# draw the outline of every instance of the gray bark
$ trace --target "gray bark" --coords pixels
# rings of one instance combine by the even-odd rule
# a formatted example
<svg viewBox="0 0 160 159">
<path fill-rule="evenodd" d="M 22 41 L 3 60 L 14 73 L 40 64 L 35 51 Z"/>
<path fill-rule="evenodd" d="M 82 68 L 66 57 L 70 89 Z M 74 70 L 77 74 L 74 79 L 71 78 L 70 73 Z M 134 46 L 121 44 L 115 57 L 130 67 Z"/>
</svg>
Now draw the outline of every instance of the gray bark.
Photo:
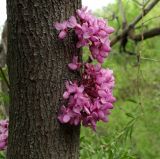
<svg viewBox="0 0 160 159">
<path fill-rule="evenodd" d="M 56 31 L 52 26 L 54 22 L 63 20 L 74 14 L 76 9 L 81 7 L 81 0 L 30 0 L 32 1 L 24 0 L 7 0 L 8 30 L 8 45 L 7 62 L 9 70 L 10 88 L 10 94 L 11 100 L 9 112 L 10 121 L 9 130 L 9 135 L 7 159 L 79 159 L 79 138 L 80 126 L 69 126 L 60 124 L 57 119 L 57 115 L 60 107 L 63 103 L 62 97 L 64 90 L 64 84 L 67 79 L 78 79 L 79 77 L 68 70 L 67 65 L 72 60 L 72 54 L 80 52 L 75 48 L 76 40 L 75 34 L 73 34 L 63 41 L 58 40 Z"/>
</svg>

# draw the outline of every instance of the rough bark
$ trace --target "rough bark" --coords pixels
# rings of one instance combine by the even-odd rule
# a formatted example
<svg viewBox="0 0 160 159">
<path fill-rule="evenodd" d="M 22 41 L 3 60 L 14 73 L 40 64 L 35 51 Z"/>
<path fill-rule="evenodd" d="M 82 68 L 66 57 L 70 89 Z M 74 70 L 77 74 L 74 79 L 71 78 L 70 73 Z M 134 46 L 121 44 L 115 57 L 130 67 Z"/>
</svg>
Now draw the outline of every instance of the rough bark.
<svg viewBox="0 0 160 159">
<path fill-rule="evenodd" d="M 79 159 L 79 136 L 80 126 L 69 126 L 60 124 L 57 119 L 57 114 L 60 107 L 63 103 L 62 95 L 64 90 L 64 84 L 67 79 L 79 78 L 78 75 L 73 75 L 73 73 L 68 70 L 67 65 L 70 60 L 71 62 L 72 54 L 80 51 L 75 48 L 76 39 L 74 35 L 68 37 L 64 42 L 57 39 L 57 31 L 52 26 L 55 21 L 61 21 L 66 19 L 74 13 L 76 9 L 81 7 L 81 0 L 30 0 L 32 1 L 24 0 L 7 0 L 8 28 L 8 47 L 7 60 L 9 71 L 10 87 L 10 93 L 11 101 L 9 113 L 10 118 L 8 150 L 7 159 Z"/>
</svg>

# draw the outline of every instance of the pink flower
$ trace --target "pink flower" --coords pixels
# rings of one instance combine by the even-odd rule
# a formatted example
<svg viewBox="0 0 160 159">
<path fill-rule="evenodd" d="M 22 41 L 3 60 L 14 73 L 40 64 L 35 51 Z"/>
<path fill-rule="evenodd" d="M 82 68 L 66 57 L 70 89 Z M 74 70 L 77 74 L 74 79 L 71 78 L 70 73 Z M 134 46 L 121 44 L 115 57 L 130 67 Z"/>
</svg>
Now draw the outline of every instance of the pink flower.
<svg viewBox="0 0 160 159">
<path fill-rule="evenodd" d="M 77 12 L 76 12 L 78 17 L 82 20 L 85 21 L 87 21 L 93 17 L 91 13 L 91 11 L 87 11 L 87 7 L 82 7 L 82 8 L 77 10 Z"/>
<path fill-rule="evenodd" d="M 59 37 L 58 35 L 59 39 L 64 39 L 66 37 L 67 33 L 67 31 L 63 30 L 59 33 Z"/>
<path fill-rule="evenodd" d="M 75 16 L 71 16 L 69 20 L 68 21 L 68 27 L 71 28 L 75 28 L 78 24 Z"/>
<path fill-rule="evenodd" d="M 73 56 L 72 62 L 67 65 L 71 70 L 78 71 L 82 66 L 81 79 L 79 82 L 75 81 L 74 82 L 68 81 L 66 83 L 66 89 L 63 95 L 66 105 L 61 107 L 58 117 L 58 120 L 62 123 L 67 123 L 71 125 L 77 125 L 81 124 L 87 127 L 91 127 L 94 130 L 96 130 L 96 125 L 98 121 L 107 122 L 110 111 L 113 107 L 113 103 L 114 103 L 116 99 L 113 95 L 113 90 L 115 82 L 114 81 L 113 71 L 109 69 L 102 68 L 100 64 L 104 62 L 105 59 L 109 54 L 111 50 L 110 46 L 109 35 L 115 30 L 109 26 L 105 20 L 95 17 L 91 12 L 87 10 L 87 7 L 83 7 L 82 9 L 78 9 L 75 16 L 71 16 L 68 21 L 65 21 L 61 23 L 56 23 L 55 27 L 59 32 L 59 38 L 64 39 L 69 31 L 70 29 L 74 30 L 78 40 L 76 46 L 78 49 L 84 46 L 88 47 L 91 53 L 91 60 L 96 59 L 99 64 L 95 65 L 87 63 L 81 64 L 78 60 L 78 56 Z"/>
<path fill-rule="evenodd" d="M 58 117 L 59 121 L 62 123 L 68 123 L 72 125 L 76 125 L 81 123 L 85 126 L 90 127 L 94 130 L 96 129 L 96 123 L 101 120 L 105 122 L 108 121 L 109 109 L 112 109 L 113 107 L 112 103 L 116 101 L 112 94 L 112 90 L 114 86 L 114 80 L 113 73 L 111 70 L 107 69 L 103 69 L 100 65 L 95 65 L 86 63 L 85 66 L 84 72 L 82 76 L 82 82 L 78 83 L 76 82 L 72 83 L 70 80 L 70 82 L 66 82 L 66 90 L 63 95 L 64 99 L 68 100 L 68 104 L 66 107 L 62 106 L 60 113 Z"/>
<path fill-rule="evenodd" d="M 60 31 L 59 36 L 57 36 L 61 39 L 64 39 L 66 37 L 67 33 L 67 27 L 68 23 L 69 22 L 65 21 L 61 23 L 57 23 L 56 21 L 55 25 L 54 25 L 57 30 Z"/>
<path fill-rule="evenodd" d="M 68 111 L 65 107 L 66 106 L 62 106 L 61 109 L 61 115 L 59 115 L 58 119 L 59 119 L 61 123 L 66 123 L 70 121 L 69 109 Z"/>
<path fill-rule="evenodd" d="M 78 48 L 85 46 L 89 46 L 92 56 L 92 58 L 96 59 L 99 63 L 103 63 L 105 58 L 107 57 L 111 49 L 110 47 L 109 34 L 110 34 L 115 31 L 114 30 L 112 27 L 108 26 L 107 22 L 105 20 L 98 18 L 97 18 L 91 13 L 92 12 L 87 10 L 87 7 L 83 7 L 82 9 L 78 9 L 76 12 L 76 16 L 71 16 L 68 21 L 65 21 L 61 23 L 57 23 L 55 24 L 55 28 L 60 31 L 59 36 L 60 39 L 64 39 L 66 37 L 68 30 L 66 29 L 71 28 L 75 31 L 75 32 L 78 38 L 77 47 Z M 80 23 L 78 23 L 78 21 L 76 18 L 80 19 Z"/>
<path fill-rule="evenodd" d="M 9 123 L 8 120 L 1 120 L 0 123 L 0 150 L 4 150 L 7 148 L 7 144 L 8 140 L 7 142 L 8 138 L 8 127 Z"/>
<path fill-rule="evenodd" d="M 104 28 L 107 33 L 110 34 L 114 32 L 115 31 L 114 28 L 110 27 L 105 27 L 107 28 Z"/>
<path fill-rule="evenodd" d="M 66 30 L 67 28 L 68 23 L 69 22 L 65 21 L 61 23 L 56 22 L 54 25 L 57 30 L 61 31 L 62 30 Z"/>
<path fill-rule="evenodd" d="M 72 63 L 69 63 L 68 66 L 71 70 L 76 70 L 80 68 L 81 64 L 81 63 L 78 62 L 78 56 L 73 56 Z"/>
</svg>

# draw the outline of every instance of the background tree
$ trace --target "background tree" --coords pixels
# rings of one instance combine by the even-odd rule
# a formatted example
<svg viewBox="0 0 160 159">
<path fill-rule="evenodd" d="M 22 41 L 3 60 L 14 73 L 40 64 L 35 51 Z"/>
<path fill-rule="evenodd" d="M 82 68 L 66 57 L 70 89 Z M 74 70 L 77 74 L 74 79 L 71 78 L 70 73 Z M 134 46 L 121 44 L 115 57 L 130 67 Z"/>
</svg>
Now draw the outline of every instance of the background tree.
<svg viewBox="0 0 160 159">
<path fill-rule="evenodd" d="M 1 109 L 3 116 L 8 117 L 9 115 L 9 97 L 8 99 L 9 87 L 10 87 L 9 84 L 7 70 L 6 60 L 7 52 L 7 21 L 6 21 L 4 26 L 1 38 L 0 49 L 0 76 L 1 78 L 0 83 L 0 87 L 2 91 L 0 92 L 0 96 L 2 100 L 0 101 Z"/>
<path fill-rule="evenodd" d="M 57 121 L 57 115 L 59 108 L 63 103 L 62 96 L 64 89 L 64 84 L 66 80 L 73 78 L 78 78 L 78 75 L 72 75 L 66 66 L 71 59 L 73 53 L 77 53 L 80 51 L 75 48 L 76 40 L 74 33 L 63 42 L 57 39 L 57 33 L 53 27 L 53 22 L 64 20 L 73 15 L 76 9 L 81 7 L 81 0 L 37 0 L 33 1 L 23 0 L 15 0 L 13 1 L 7 0 L 8 32 L 8 64 L 10 84 L 10 94 L 11 100 L 9 113 L 10 119 L 9 133 L 8 150 L 7 158 L 10 159 L 79 159 L 79 134 L 80 128 L 79 126 L 75 127 L 62 125 Z"/>
</svg>

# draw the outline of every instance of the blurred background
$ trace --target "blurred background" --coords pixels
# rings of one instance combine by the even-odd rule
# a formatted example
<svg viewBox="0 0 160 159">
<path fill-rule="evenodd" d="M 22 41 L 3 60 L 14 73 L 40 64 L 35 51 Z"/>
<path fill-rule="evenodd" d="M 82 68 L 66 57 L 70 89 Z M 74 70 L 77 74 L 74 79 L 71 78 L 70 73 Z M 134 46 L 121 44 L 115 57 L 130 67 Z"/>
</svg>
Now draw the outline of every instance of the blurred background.
<svg viewBox="0 0 160 159">
<path fill-rule="evenodd" d="M 106 124 L 99 123 L 96 132 L 86 128 L 81 127 L 81 149 L 80 151 L 81 159 L 160 159 L 160 80 L 160 8 L 160 4 L 159 0 L 100 0 L 96 1 L 90 0 L 83 0 L 82 2 L 84 6 L 86 6 L 93 11 L 96 16 L 101 17 L 107 20 L 109 25 L 115 28 L 115 31 L 111 37 L 112 50 L 109 57 L 104 63 L 103 66 L 113 69 L 116 80 L 116 84 L 114 94 L 116 96 L 117 100 L 109 118 L 109 122 Z M 7 82 L 8 82 L 6 60 L 6 37 L 4 24 L 6 19 L 6 4 L 5 0 L 1 0 L 0 13 L 0 32 L 2 34 L 0 49 L 0 80 L 1 84 L 0 97 L 0 117 L 3 118 L 8 116 L 8 107 L 9 103 Z M 84 49 L 85 54 L 84 55 L 83 60 L 87 60 L 88 56 L 88 51 Z M 5 158 L 2 152 L 0 158 Z"/>
</svg>

